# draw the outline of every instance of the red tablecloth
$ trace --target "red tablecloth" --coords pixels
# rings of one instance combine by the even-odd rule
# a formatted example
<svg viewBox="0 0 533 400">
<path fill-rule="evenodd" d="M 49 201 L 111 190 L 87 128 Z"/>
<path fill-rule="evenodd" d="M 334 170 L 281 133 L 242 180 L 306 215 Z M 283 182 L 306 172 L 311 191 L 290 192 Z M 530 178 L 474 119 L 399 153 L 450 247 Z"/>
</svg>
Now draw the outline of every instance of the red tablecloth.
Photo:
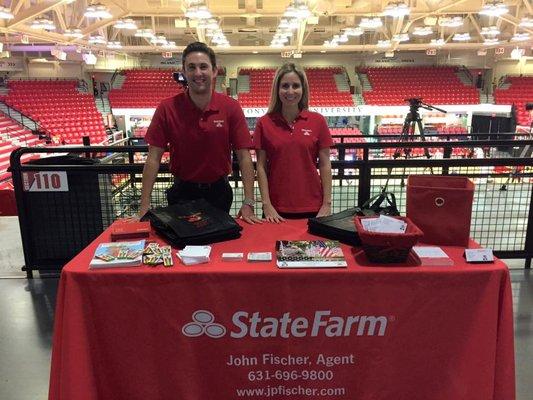
<svg viewBox="0 0 533 400">
<path fill-rule="evenodd" d="M 109 240 L 109 231 L 103 234 L 63 269 L 57 301 L 49 398 L 67 400 L 206 400 L 288 398 L 382 400 L 513 400 L 515 395 L 512 303 L 509 276 L 506 266 L 500 261 L 487 265 L 466 265 L 460 248 L 443 247 L 456 263 L 450 267 L 415 267 L 397 268 L 360 266 L 348 246 L 343 247 L 350 267 L 336 270 L 278 270 L 274 263 L 221 262 L 221 252 L 274 251 L 275 239 L 311 239 L 302 220 L 282 224 L 244 225 L 242 239 L 213 245 L 210 264 L 183 267 L 176 259 L 174 268 L 146 267 L 106 270 L 88 270 L 88 264 L 98 243 Z M 196 330 L 186 324 L 201 321 Z"/>
</svg>

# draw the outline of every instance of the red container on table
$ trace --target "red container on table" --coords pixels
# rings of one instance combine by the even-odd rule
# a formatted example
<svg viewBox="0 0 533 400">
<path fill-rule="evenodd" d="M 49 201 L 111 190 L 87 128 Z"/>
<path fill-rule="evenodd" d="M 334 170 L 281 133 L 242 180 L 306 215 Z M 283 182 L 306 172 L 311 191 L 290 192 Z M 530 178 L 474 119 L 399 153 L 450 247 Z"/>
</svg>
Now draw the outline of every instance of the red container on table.
<svg viewBox="0 0 533 400">
<path fill-rule="evenodd" d="M 471 218 L 474 190 L 474 184 L 467 177 L 432 175 L 409 175 L 407 182 L 407 215 L 424 233 L 423 242 L 430 244 L 467 247 L 469 242 Z"/>
<path fill-rule="evenodd" d="M 378 218 L 374 216 L 370 217 L 365 217 L 357 216 L 354 220 L 356 229 L 361 241 L 363 250 L 369 261 L 376 263 L 386 264 L 391 263 L 401 263 L 405 262 L 413 246 L 423 237 L 424 233 L 407 217 L 393 217 L 407 223 L 406 233 L 389 233 L 371 232 L 364 229 L 361 220 L 369 218 Z"/>
</svg>

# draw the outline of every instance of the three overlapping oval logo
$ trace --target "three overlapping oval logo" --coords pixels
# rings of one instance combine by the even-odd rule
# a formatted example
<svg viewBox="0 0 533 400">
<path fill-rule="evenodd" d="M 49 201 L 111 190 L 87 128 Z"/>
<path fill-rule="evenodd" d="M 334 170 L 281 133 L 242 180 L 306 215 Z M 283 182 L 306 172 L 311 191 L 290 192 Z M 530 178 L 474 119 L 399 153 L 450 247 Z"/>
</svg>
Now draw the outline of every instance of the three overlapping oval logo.
<svg viewBox="0 0 533 400">
<path fill-rule="evenodd" d="M 193 321 L 184 325 L 182 329 L 183 334 L 188 337 L 198 337 L 204 335 L 204 334 L 212 338 L 219 338 L 223 337 L 226 333 L 226 329 L 223 325 L 214 322 L 214 315 L 210 312 L 206 310 L 196 310 L 192 315 Z"/>
</svg>

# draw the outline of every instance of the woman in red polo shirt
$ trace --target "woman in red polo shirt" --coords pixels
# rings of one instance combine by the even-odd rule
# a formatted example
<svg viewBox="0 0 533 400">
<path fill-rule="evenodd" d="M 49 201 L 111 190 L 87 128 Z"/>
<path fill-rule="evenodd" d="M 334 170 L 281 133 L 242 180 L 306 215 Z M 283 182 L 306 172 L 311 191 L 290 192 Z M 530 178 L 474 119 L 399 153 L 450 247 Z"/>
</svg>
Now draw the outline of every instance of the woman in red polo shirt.
<svg viewBox="0 0 533 400">
<path fill-rule="evenodd" d="M 314 216 L 322 216 L 331 214 L 331 177 L 330 148 L 333 143 L 325 118 L 319 114 L 308 110 L 309 90 L 307 79 L 303 71 L 292 63 L 287 63 L 279 68 L 274 79 L 269 107 L 266 115 L 260 118 L 257 122 L 254 134 L 254 146 L 257 152 L 257 174 L 262 200 L 264 217 L 271 222 L 280 222 L 287 218 L 308 218 Z M 320 173 L 317 172 L 317 162 Z"/>
</svg>

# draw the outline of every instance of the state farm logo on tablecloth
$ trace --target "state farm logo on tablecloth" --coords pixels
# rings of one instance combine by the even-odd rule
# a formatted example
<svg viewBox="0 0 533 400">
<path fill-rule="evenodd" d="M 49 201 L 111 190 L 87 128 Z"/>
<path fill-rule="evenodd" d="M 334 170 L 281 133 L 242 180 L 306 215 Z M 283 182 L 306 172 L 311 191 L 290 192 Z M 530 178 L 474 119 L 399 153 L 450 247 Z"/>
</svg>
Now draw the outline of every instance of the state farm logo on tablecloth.
<svg viewBox="0 0 533 400">
<path fill-rule="evenodd" d="M 182 332 L 185 336 L 192 337 L 196 337 L 204 335 L 214 338 L 218 338 L 223 337 L 226 333 L 226 328 L 220 324 L 214 322 L 214 316 L 211 312 L 204 310 L 196 310 L 192 315 L 193 322 L 188 323 L 182 327 Z"/>
<path fill-rule="evenodd" d="M 331 337 L 364 336 L 385 336 L 387 329 L 388 322 L 396 320 L 393 316 L 354 315 L 346 316 L 335 316 L 328 310 L 315 311 L 313 318 L 309 319 L 303 316 L 292 317 L 290 312 L 283 313 L 281 317 L 262 316 L 260 312 L 254 312 L 238 311 L 233 314 L 232 319 L 233 326 L 229 329 L 229 337 L 239 339 L 246 337 L 257 338 L 270 338 L 274 337 L 289 338 L 317 337 L 322 336 Z M 192 314 L 192 322 L 186 323 L 182 329 L 183 336 L 192 337 L 198 337 L 204 335 L 213 338 L 220 338 L 226 335 L 227 328 L 221 324 L 215 322 L 214 316 L 210 311 L 198 310 Z"/>
</svg>

